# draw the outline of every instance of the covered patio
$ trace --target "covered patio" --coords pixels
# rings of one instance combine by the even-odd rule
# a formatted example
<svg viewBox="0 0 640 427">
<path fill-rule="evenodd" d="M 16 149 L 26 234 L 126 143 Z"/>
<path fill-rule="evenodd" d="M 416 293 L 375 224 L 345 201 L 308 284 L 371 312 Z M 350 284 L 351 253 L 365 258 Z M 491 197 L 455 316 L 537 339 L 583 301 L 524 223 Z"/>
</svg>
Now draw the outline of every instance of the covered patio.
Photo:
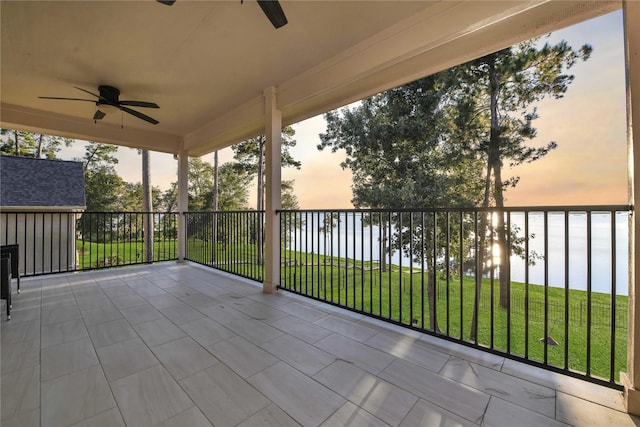
<svg viewBox="0 0 640 427">
<path fill-rule="evenodd" d="M 264 294 L 258 284 L 192 264 L 161 263 L 153 265 L 24 279 L 11 322 L 2 320 L 2 426 L 142 426 L 369 425 L 437 425 L 528 426 L 593 425 L 634 426 L 640 421 L 626 413 L 622 393 L 404 329 L 288 293 Z"/>
<path fill-rule="evenodd" d="M 154 1 L 39 2 L 7 1 L 0 2 L 1 58 L 0 126 L 175 154 L 178 161 L 178 261 L 185 261 L 188 160 L 261 134 L 266 134 L 265 266 L 262 287 L 192 265 L 173 263 L 78 274 L 66 274 L 23 280 L 24 293 L 15 296 L 12 322 L 2 321 L 2 425 L 239 425 L 272 424 L 511 425 L 593 425 L 636 425 L 639 421 L 624 412 L 640 413 L 640 332 L 637 319 L 640 257 L 636 255 L 638 215 L 632 215 L 629 226 L 629 350 L 624 394 L 393 326 L 278 291 L 279 284 L 280 134 L 282 127 L 550 31 L 624 8 L 628 97 L 629 165 L 629 205 L 637 205 L 640 133 L 632 131 L 640 110 L 640 27 L 640 2 L 547 1 L 281 2 L 289 23 L 276 31 L 254 1 L 218 2 L 179 0 L 169 7 Z M 155 102 L 162 108 L 143 111 L 159 121 L 158 125 L 116 112 L 93 122 L 99 103 L 42 99 L 38 97 L 90 98 L 100 84 L 117 87 L 123 99 Z"/>
</svg>

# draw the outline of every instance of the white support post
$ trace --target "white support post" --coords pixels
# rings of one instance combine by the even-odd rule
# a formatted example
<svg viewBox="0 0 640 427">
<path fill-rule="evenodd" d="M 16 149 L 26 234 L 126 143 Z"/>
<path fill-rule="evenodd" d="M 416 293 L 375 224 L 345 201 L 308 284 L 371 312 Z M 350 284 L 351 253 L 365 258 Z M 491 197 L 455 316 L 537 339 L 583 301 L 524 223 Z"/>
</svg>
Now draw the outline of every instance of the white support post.
<svg viewBox="0 0 640 427">
<path fill-rule="evenodd" d="M 282 120 L 281 113 L 277 108 L 276 87 L 270 87 L 264 90 L 265 106 L 265 123 L 266 145 L 265 153 L 266 175 L 265 232 L 265 260 L 263 292 L 268 293 L 275 293 L 279 284 L 280 254 L 280 226 L 278 216 L 276 211 L 281 208 L 281 138 Z"/>
<path fill-rule="evenodd" d="M 637 24 L 640 20 L 640 3 L 635 1 L 627 1 L 623 2 L 624 20 L 625 53 L 626 71 L 627 105 L 628 168 L 629 184 L 629 203 L 636 208 L 640 205 L 640 130 L 634 132 L 634 125 L 640 124 L 640 30 Z M 627 372 L 621 374 L 621 380 L 625 388 L 625 401 L 628 413 L 640 415 L 640 326 L 638 322 L 640 318 L 640 264 L 637 251 L 640 246 L 640 213 L 636 209 L 632 214 L 629 221 L 629 284 L 628 297 L 629 315 L 628 319 Z"/>
<path fill-rule="evenodd" d="M 185 214 L 188 210 L 188 155 L 186 150 L 182 149 L 181 148 L 178 159 L 178 194 L 177 198 L 178 210 L 178 262 L 184 262 L 186 257 L 187 238 L 186 233 L 186 218 Z"/>
</svg>

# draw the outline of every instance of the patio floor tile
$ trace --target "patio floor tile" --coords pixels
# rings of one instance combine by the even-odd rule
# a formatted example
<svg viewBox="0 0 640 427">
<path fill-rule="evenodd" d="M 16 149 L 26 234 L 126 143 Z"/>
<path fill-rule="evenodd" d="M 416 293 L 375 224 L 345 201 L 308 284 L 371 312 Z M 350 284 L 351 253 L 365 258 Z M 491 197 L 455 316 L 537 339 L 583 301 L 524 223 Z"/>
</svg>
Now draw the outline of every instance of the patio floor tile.
<svg viewBox="0 0 640 427">
<path fill-rule="evenodd" d="M 349 363 L 352 363 L 373 374 L 378 374 L 390 364 L 395 358 L 388 354 L 367 346 L 351 339 L 338 334 L 334 334 L 314 344 L 316 346 L 337 357 Z"/>
<path fill-rule="evenodd" d="M 113 408 L 92 417 L 86 419 L 78 423 L 73 425 L 72 427 L 125 427 L 125 425 L 119 410 L 117 408 Z"/>
<path fill-rule="evenodd" d="M 163 307 L 157 309 L 166 316 L 170 320 L 175 324 L 179 325 L 197 320 L 205 317 L 204 315 L 197 310 L 187 304 L 180 302 L 176 304 Z"/>
<path fill-rule="evenodd" d="M 134 326 L 135 330 L 149 347 L 153 347 L 179 338 L 186 337 L 185 333 L 169 320 L 163 317 L 158 319 L 143 323 L 138 324 Z"/>
<path fill-rule="evenodd" d="M 111 383 L 111 387 L 126 424 L 132 426 L 152 426 L 164 421 L 190 408 L 194 404 L 163 366 L 155 366 L 148 369 L 120 379 Z"/>
<path fill-rule="evenodd" d="M 271 325 L 290 335 L 294 336 L 310 344 L 313 344 L 322 339 L 327 337 L 333 333 L 333 332 L 309 322 L 294 316 L 289 316 L 271 324 Z"/>
<path fill-rule="evenodd" d="M 295 420 L 304 426 L 314 426 L 319 425 L 335 412 L 345 401 L 341 396 L 311 379 L 285 363 L 281 362 L 249 378 L 248 381 L 257 388 L 260 392 L 286 412 Z"/>
<path fill-rule="evenodd" d="M 165 317 L 156 309 L 151 305 L 147 303 L 143 305 L 133 307 L 125 309 L 121 309 L 121 312 L 123 315 L 131 325 L 135 325 L 163 318 Z"/>
<path fill-rule="evenodd" d="M 389 425 L 366 411 L 350 402 L 346 402 L 343 406 L 338 409 L 332 416 L 325 421 L 322 425 L 327 427 L 336 426 L 366 426 L 377 427 L 375 426 L 384 427 Z"/>
<path fill-rule="evenodd" d="M 624 413 L 590 402 L 585 401 L 577 397 L 567 394 L 561 392 L 557 392 L 556 399 L 556 419 L 561 422 L 571 425 L 594 425 L 594 423 L 619 427 L 636 427 L 639 423 L 637 417 L 635 420 Z"/>
<path fill-rule="evenodd" d="M 41 336 L 41 347 L 44 348 L 59 344 L 90 337 L 83 321 L 81 318 L 63 322 L 44 325 L 42 325 Z"/>
<path fill-rule="evenodd" d="M 430 403 L 424 400 L 420 399 L 411 410 L 399 426 L 402 427 L 429 426 L 464 427 L 468 427 L 477 426 L 477 424 L 471 422 L 443 408 Z M 502 427 L 513 426 L 519 426 L 519 424 L 507 424 Z"/>
<path fill-rule="evenodd" d="M 282 335 L 282 332 L 260 321 L 249 318 L 245 319 L 235 319 L 224 325 L 234 332 L 257 344 L 261 344 L 269 341 Z"/>
<path fill-rule="evenodd" d="M 456 358 L 451 358 L 444 368 L 441 373 L 444 377 L 449 378 L 459 383 L 464 384 L 487 393 L 552 418 L 555 414 L 555 391 L 546 387 L 534 384 L 480 365 Z"/>
<path fill-rule="evenodd" d="M 274 404 L 270 404 L 270 405 L 261 410 L 248 419 L 237 426 L 238 427 L 265 427 L 269 426 L 290 427 L 299 427 L 300 425 L 283 411 Z"/>
<path fill-rule="evenodd" d="M 89 334 L 93 342 L 94 347 L 97 349 L 105 346 L 137 337 L 137 334 L 125 319 L 118 319 L 111 321 L 92 325 L 88 327 Z"/>
<path fill-rule="evenodd" d="M 41 373 L 42 381 L 48 380 L 77 371 L 81 369 L 85 369 L 98 364 L 98 360 L 90 339 L 79 340 L 60 344 L 43 349 L 41 353 Z"/>
<path fill-rule="evenodd" d="M 117 296 L 111 298 L 111 302 L 119 309 L 121 310 L 129 308 L 147 304 L 146 300 L 140 296 L 134 293 L 130 294 Z"/>
<path fill-rule="evenodd" d="M 81 310 L 86 325 L 88 326 L 113 320 L 119 319 L 123 317 L 121 313 L 116 306 L 109 302 L 110 303 L 99 306 Z"/>
<path fill-rule="evenodd" d="M 416 364 L 434 372 L 439 372 L 445 365 L 449 359 L 450 355 L 430 348 L 425 344 L 417 340 L 391 332 L 380 332 L 366 341 L 365 344 L 384 352 L 399 358 Z"/>
<path fill-rule="evenodd" d="M 179 383 L 191 398 L 198 406 L 212 424 L 225 426 L 238 424 L 244 421 L 262 409 L 269 405 L 269 401 L 240 377 L 223 364 L 218 364 L 179 381 Z"/>
<path fill-rule="evenodd" d="M 188 323 L 182 324 L 179 327 L 198 343 L 205 347 L 236 336 L 236 334 L 217 322 L 209 318 L 205 317 Z"/>
<path fill-rule="evenodd" d="M 0 399 L 0 414 L 3 421 L 14 417 L 21 413 L 36 409 L 40 406 L 40 372 L 38 368 L 30 368 L 15 371 L 1 376 L 0 385 L 1 392 Z"/>
<path fill-rule="evenodd" d="M 310 376 L 313 375 L 330 364 L 334 362 L 335 358 L 334 356 L 322 350 L 294 337 L 287 335 L 283 335 L 262 345 L 263 348 L 295 368 Z"/>
<path fill-rule="evenodd" d="M 139 338 L 135 338 L 130 340 L 116 343 L 96 350 L 107 378 L 111 382 L 149 368 L 160 363 L 158 360 Z"/>
<path fill-rule="evenodd" d="M 328 315 L 313 323 L 317 325 L 333 331 L 334 332 L 360 342 L 364 342 L 379 332 L 377 330 L 333 315 Z"/>
<path fill-rule="evenodd" d="M 278 360 L 266 351 L 242 337 L 238 336 L 228 340 L 219 342 L 209 347 L 208 348 L 212 353 L 229 367 L 237 374 L 244 378 L 248 377 L 278 362 Z"/>
<path fill-rule="evenodd" d="M 41 408 L 41 425 L 54 427 L 71 425 L 105 411 L 116 406 L 109 387 L 100 366 L 96 365 L 90 368 L 77 371 L 42 383 Z"/>
<path fill-rule="evenodd" d="M 404 418 L 418 400 L 418 397 L 375 376 L 351 364 L 341 361 L 335 361 L 334 363 L 314 376 L 313 378 L 332 390 L 371 413 L 380 419 L 392 425 L 398 425 Z"/>
<path fill-rule="evenodd" d="M 483 422 L 483 426 L 492 427 L 499 427 L 509 425 L 525 427 L 561 427 L 567 425 L 552 418 L 543 415 L 537 412 L 530 411 L 525 407 L 519 406 L 494 396 L 490 400 Z"/>
<path fill-rule="evenodd" d="M 478 425 L 481 421 L 489 401 L 489 395 L 483 392 L 441 376 L 416 365 L 397 359 L 378 376 L 405 389 L 431 403 L 443 408 L 455 408 L 454 413 Z"/>
<path fill-rule="evenodd" d="M 200 345 L 187 336 L 152 348 L 152 351 L 174 378 L 181 379 L 214 365 L 220 362 Z"/>
<path fill-rule="evenodd" d="M 196 406 L 192 406 L 191 408 L 164 421 L 154 426 L 155 427 L 212 427 L 212 425 Z"/>
</svg>

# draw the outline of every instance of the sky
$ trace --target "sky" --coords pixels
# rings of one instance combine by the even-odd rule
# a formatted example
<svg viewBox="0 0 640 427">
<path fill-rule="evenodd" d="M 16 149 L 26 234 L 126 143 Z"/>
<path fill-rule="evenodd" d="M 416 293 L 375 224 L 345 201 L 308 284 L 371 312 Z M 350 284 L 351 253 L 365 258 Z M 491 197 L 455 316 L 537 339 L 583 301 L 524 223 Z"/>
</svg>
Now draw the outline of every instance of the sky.
<svg viewBox="0 0 640 427">
<path fill-rule="evenodd" d="M 559 147 L 541 160 L 504 171 L 504 177 L 520 176 L 517 187 L 508 189 L 506 199 L 507 206 L 526 206 L 627 204 L 627 153 L 624 60 L 622 22 L 622 12 L 619 11 L 552 33 L 547 40 L 552 43 L 565 39 L 574 49 L 589 43 L 594 49 L 589 61 L 577 63 L 570 72 L 576 76 L 562 100 L 543 100 L 537 105 L 540 118 L 534 122 L 538 136 L 528 144 L 535 146 L 543 146 L 554 140 Z M 351 172 L 338 166 L 344 158 L 343 152 L 331 153 L 330 149 L 318 152 L 319 134 L 325 131 L 326 125 L 322 116 L 317 116 L 293 125 L 297 146 L 291 150 L 293 157 L 302 162 L 301 170 L 283 169 L 282 179 L 295 180 L 294 189 L 301 209 L 351 208 Z M 151 184 L 165 190 L 177 177 L 177 162 L 171 154 L 151 153 Z M 126 182 L 141 182 L 141 157 L 135 150 L 120 147 L 118 154 L 119 163 L 115 169 Z M 81 158 L 84 151 L 84 144 L 79 141 L 59 155 L 65 159 Z M 233 160 L 231 148 L 220 150 L 220 163 Z M 249 202 L 251 206 L 255 205 L 255 189 L 251 190 Z M 212 162 L 214 154 L 208 154 L 202 160 Z"/>
</svg>

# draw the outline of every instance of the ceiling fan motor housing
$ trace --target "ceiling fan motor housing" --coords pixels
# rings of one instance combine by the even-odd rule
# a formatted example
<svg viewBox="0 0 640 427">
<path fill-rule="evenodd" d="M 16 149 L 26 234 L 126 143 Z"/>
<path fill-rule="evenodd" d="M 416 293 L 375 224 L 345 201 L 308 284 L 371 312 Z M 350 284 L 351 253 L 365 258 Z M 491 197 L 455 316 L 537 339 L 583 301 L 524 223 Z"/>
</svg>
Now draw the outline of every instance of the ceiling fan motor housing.
<svg viewBox="0 0 640 427">
<path fill-rule="evenodd" d="M 119 104 L 119 99 L 120 91 L 116 88 L 111 86 L 105 85 L 100 85 L 98 89 L 99 89 L 100 97 L 105 99 L 113 104 Z M 98 100 L 97 103 L 98 105 L 105 104 L 102 100 Z"/>
</svg>

